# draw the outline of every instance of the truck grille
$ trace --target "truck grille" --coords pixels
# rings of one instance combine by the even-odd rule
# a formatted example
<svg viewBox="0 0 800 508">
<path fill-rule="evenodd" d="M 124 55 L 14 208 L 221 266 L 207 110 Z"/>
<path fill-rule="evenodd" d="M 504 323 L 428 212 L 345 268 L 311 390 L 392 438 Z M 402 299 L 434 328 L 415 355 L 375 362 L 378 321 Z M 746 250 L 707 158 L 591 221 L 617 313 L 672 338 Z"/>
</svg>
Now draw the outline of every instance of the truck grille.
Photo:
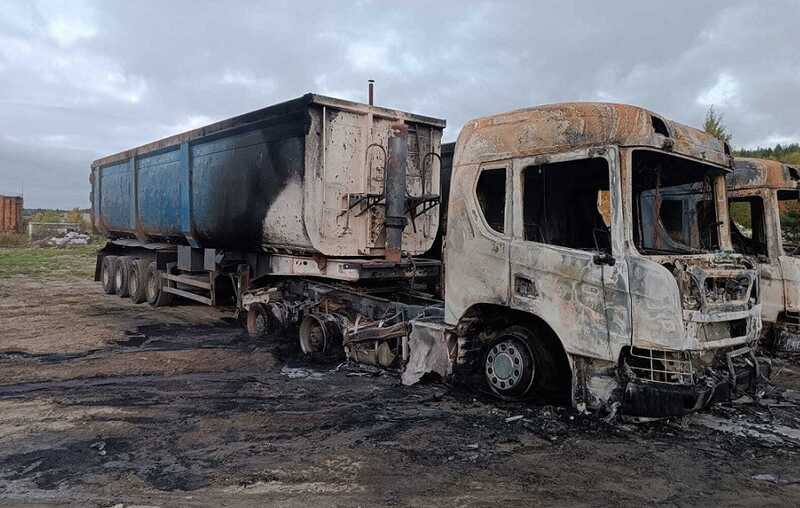
<svg viewBox="0 0 800 508">
<path fill-rule="evenodd" d="M 694 372 L 689 352 L 659 350 L 631 347 L 626 356 L 625 362 L 627 366 L 639 381 L 670 384 L 678 384 L 689 385 L 694 383 Z"/>
</svg>

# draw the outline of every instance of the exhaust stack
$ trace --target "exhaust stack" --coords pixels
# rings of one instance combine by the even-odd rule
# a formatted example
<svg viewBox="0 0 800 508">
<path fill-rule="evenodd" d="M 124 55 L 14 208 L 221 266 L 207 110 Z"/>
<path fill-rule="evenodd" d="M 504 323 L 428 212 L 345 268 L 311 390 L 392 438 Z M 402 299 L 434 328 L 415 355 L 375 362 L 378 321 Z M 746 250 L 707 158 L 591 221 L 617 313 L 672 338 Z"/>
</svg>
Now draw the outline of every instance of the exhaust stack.
<svg viewBox="0 0 800 508">
<path fill-rule="evenodd" d="M 406 183 L 407 161 L 407 143 L 408 127 L 403 123 L 392 124 L 388 145 L 388 162 L 385 174 L 385 229 L 386 233 L 385 248 L 385 257 L 388 262 L 400 262 L 402 253 L 402 237 L 406 222 Z"/>
<path fill-rule="evenodd" d="M 368 103 L 370 106 L 374 105 L 374 85 L 375 81 L 371 79 L 369 80 L 368 81 Z"/>
</svg>

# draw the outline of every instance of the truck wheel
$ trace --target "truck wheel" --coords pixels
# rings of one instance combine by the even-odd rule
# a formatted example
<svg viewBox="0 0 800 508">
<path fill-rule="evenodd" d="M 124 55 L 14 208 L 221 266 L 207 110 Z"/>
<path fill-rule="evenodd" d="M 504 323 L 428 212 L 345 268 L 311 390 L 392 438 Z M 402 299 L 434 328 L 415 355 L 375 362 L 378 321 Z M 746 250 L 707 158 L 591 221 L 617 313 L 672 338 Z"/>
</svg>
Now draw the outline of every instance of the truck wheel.
<svg viewBox="0 0 800 508">
<path fill-rule="evenodd" d="M 148 267 L 147 276 L 146 292 L 148 303 L 152 306 L 157 307 L 170 305 L 172 301 L 172 294 L 161 291 L 165 283 L 161 276 L 162 272 L 158 270 L 155 262 L 151 262 Z"/>
<path fill-rule="evenodd" d="M 115 273 L 117 258 L 117 256 L 104 256 L 101 265 L 101 278 L 103 289 L 106 294 L 115 294 L 116 290 L 115 281 Z"/>
<path fill-rule="evenodd" d="M 116 291 L 117 295 L 123 298 L 129 296 L 128 277 L 129 265 L 131 261 L 131 257 L 127 256 L 118 257 L 116 263 L 115 262 L 114 276 Z"/>
<path fill-rule="evenodd" d="M 552 380 L 552 357 L 548 351 L 528 328 L 520 326 L 511 326 L 498 333 L 493 341 L 486 347 L 483 357 L 483 372 L 485 381 L 491 391 L 500 398 L 506 400 L 518 400 L 528 398 L 543 392 Z"/>
<path fill-rule="evenodd" d="M 129 265 L 127 278 L 129 294 L 131 301 L 136 304 L 142 303 L 147 300 L 146 289 L 147 283 L 145 279 L 149 265 L 148 260 L 142 259 L 133 259 Z"/>
<path fill-rule="evenodd" d="M 261 304 L 252 304 L 246 315 L 246 323 L 248 335 L 252 338 L 266 338 L 270 332 L 271 318 L 266 308 Z"/>
</svg>

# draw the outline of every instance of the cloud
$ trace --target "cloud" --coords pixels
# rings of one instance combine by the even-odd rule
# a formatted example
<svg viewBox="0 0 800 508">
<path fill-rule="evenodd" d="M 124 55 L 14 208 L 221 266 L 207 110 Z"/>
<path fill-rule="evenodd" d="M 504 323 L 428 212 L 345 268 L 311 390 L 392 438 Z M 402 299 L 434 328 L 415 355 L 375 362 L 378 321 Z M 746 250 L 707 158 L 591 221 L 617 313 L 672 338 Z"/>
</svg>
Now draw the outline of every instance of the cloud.
<svg viewBox="0 0 800 508">
<path fill-rule="evenodd" d="M 642 2 L 460 2 L 453 0 L 396 4 L 364 1 L 353 3 L 310 1 L 271 3 L 244 0 L 231 4 L 183 0 L 123 2 L 64 0 L 7 0 L 0 3 L 0 178 L 15 190 L 23 178 L 29 206 L 87 206 L 87 175 L 91 159 L 313 91 L 354 100 L 366 100 L 366 79 L 375 79 L 377 104 L 448 119 L 445 139 L 454 141 L 462 124 L 473 117 L 544 103 L 575 100 L 610 100 L 642 105 L 684 123 L 700 125 L 708 105 L 715 104 L 734 136 L 734 145 L 748 147 L 777 140 L 799 140 L 800 94 L 800 32 L 796 30 L 800 4 L 790 0 L 770 2 L 769 7 L 744 1 L 676 2 L 666 8 Z"/>
<path fill-rule="evenodd" d="M 738 105 L 739 89 L 739 81 L 728 73 L 723 72 L 719 74 L 714 84 L 699 95 L 697 99 L 698 103 L 705 106 L 725 106 Z"/>
<path fill-rule="evenodd" d="M 91 39 L 96 33 L 95 28 L 80 19 L 73 19 L 58 17 L 49 21 L 47 27 L 48 34 L 59 46 L 67 48 L 74 45 L 77 42 L 84 39 Z"/>
</svg>

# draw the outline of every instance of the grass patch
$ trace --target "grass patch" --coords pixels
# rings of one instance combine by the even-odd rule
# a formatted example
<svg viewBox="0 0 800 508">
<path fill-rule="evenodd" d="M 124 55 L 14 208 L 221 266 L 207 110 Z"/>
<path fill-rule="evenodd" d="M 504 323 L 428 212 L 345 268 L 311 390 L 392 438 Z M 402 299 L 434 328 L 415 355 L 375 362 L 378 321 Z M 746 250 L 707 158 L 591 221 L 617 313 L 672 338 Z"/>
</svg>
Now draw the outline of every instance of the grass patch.
<svg viewBox="0 0 800 508">
<path fill-rule="evenodd" d="M 18 233 L 6 232 L 2 232 L 0 235 L 0 247 L 19 247 L 28 246 L 30 242 L 27 235 L 22 234 Z"/>
<path fill-rule="evenodd" d="M 7 248 L 0 248 L 0 278 L 19 275 L 30 276 L 45 276 L 58 275 L 63 276 L 92 277 L 94 274 L 96 255 L 99 245 L 88 245 L 84 246 L 73 246 L 61 248 L 39 247 Z"/>
</svg>

